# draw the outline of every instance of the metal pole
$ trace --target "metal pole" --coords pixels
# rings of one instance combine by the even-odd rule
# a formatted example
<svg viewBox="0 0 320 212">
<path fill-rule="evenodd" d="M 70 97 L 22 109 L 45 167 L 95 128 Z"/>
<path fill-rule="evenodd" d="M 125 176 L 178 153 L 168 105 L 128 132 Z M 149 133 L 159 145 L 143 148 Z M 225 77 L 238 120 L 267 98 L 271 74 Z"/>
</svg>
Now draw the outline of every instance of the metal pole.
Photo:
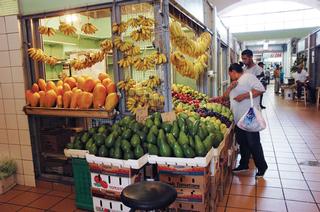
<svg viewBox="0 0 320 212">
<path fill-rule="evenodd" d="M 213 55 L 213 69 L 215 73 L 214 76 L 215 76 L 213 80 L 213 96 L 216 96 L 218 93 L 218 86 L 217 88 L 218 80 L 218 44 L 217 39 L 218 41 L 217 34 L 216 20 L 217 18 L 217 11 L 216 7 L 214 7 L 213 12 Z"/>
<path fill-rule="evenodd" d="M 155 41 L 154 43 L 156 48 L 159 48 L 162 53 L 166 55 L 168 61 L 167 63 L 157 67 L 157 73 L 160 74 L 163 84 L 161 88 L 163 96 L 164 94 L 165 100 L 164 111 L 167 112 L 172 111 L 172 107 L 171 84 L 171 76 L 170 53 L 170 46 L 169 23 L 169 0 L 155 0 L 154 6 L 155 26 Z"/>
</svg>

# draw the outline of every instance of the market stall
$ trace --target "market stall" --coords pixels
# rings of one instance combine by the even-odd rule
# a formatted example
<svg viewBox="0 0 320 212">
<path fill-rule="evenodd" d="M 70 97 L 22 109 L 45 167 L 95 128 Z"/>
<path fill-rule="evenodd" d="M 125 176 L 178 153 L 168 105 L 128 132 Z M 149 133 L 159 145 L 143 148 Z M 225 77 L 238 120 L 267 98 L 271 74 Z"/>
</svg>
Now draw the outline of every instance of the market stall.
<svg viewBox="0 0 320 212">
<path fill-rule="evenodd" d="M 144 1 L 128 1 L 108 3 L 65 11 L 54 12 L 23 17 L 22 29 L 25 41 L 25 59 L 28 72 L 29 88 L 26 92 L 27 105 L 23 109 L 29 117 L 33 137 L 32 141 L 37 157 L 36 175 L 40 178 L 75 183 L 77 207 L 97 211 L 111 210 L 118 211 L 130 210 L 120 202 L 120 193 L 125 186 L 136 182 L 143 181 L 148 171 L 146 165 L 157 171 L 148 177 L 171 184 L 184 177 L 186 184 L 202 182 L 196 189 L 184 189 L 174 186 L 179 191 L 177 201 L 169 208 L 202 211 L 211 211 L 209 198 L 215 200 L 211 208 L 216 207 L 227 177 L 234 157 L 232 114 L 229 108 L 219 103 L 210 103 L 207 95 L 202 92 L 211 56 L 212 33 L 204 25 L 193 19 L 178 4 L 167 1 Z M 188 169 L 194 169 L 196 173 L 186 174 Z M 225 51 L 224 63 L 227 63 L 228 53 Z"/>
</svg>

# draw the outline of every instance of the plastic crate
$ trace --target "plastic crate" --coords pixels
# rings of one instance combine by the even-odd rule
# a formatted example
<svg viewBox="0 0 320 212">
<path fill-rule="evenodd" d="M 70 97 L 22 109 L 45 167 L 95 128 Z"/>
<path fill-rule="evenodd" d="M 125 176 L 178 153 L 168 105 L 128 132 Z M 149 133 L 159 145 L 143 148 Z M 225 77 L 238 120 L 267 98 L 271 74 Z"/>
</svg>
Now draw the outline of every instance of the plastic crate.
<svg viewBox="0 0 320 212">
<path fill-rule="evenodd" d="M 74 182 L 76 194 L 76 204 L 77 208 L 89 210 L 93 211 L 93 202 L 91 192 L 91 178 L 89 168 L 87 162 L 85 158 L 72 158 L 72 166 L 73 170 Z"/>
</svg>

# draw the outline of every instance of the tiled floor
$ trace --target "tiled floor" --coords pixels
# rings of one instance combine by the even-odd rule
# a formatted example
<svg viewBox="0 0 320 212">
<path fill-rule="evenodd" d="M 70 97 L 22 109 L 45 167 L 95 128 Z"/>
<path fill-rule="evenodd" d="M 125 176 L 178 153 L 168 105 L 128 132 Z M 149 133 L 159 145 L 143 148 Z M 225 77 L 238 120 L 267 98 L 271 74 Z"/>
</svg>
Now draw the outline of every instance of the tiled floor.
<svg viewBox="0 0 320 212">
<path fill-rule="evenodd" d="M 268 163 L 269 167 L 263 179 L 255 180 L 254 175 L 255 174 L 254 165 L 251 160 L 249 172 L 236 175 L 233 175 L 226 190 L 226 194 L 223 199 L 219 204 L 217 212 L 264 211 L 269 211 L 310 212 L 316 212 L 320 211 L 320 163 L 316 166 L 309 165 L 308 161 L 312 161 L 312 163 L 320 162 L 320 111 L 316 111 L 315 106 L 310 105 L 305 108 L 303 102 L 299 103 L 284 100 L 280 97 L 273 94 L 270 88 L 266 95 L 264 95 L 264 101 L 267 108 L 263 113 L 268 123 L 268 128 L 261 132 L 261 139 L 266 159 Z"/>
<path fill-rule="evenodd" d="M 84 211 L 82 210 L 76 209 L 74 197 L 74 193 L 72 190 L 71 186 L 64 186 L 60 184 L 56 184 L 50 187 L 47 185 L 39 184 L 36 188 L 25 186 L 16 185 L 13 189 L 2 195 L 0 195 L 0 212 L 11 212 L 15 211 L 30 212 L 39 212 L 43 211 L 58 212 L 65 212 Z"/>
</svg>

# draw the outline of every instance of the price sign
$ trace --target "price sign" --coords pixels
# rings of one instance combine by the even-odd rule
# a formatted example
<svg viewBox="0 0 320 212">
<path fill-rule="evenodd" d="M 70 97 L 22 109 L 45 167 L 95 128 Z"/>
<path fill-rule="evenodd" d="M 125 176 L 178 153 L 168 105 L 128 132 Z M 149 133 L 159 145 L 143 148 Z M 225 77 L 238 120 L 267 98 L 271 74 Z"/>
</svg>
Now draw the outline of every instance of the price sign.
<svg viewBox="0 0 320 212">
<path fill-rule="evenodd" d="M 171 123 L 176 120 L 176 115 L 174 111 L 169 112 L 163 113 L 161 115 L 163 123 L 164 122 L 169 122 Z"/>
<path fill-rule="evenodd" d="M 141 107 L 143 108 L 138 108 L 136 112 L 136 121 L 140 123 L 143 123 L 144 124 L 148 116 L 148 107 Z"/>
</svg>

